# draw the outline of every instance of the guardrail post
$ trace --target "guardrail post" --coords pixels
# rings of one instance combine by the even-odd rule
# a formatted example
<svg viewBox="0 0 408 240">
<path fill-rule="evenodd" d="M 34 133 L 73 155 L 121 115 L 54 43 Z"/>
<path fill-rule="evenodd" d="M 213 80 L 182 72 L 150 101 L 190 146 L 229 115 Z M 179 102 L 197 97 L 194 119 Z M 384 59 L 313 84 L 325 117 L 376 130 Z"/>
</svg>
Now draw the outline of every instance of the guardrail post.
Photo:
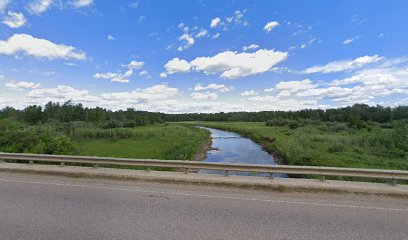
<svg viewBox="0 0 408 240">
<path fill-rule="evenodd" d="M 184 173 L 187 174 L 188 174 L 189 169 L 188 168 L 184 168 Z"/>
<path fill-rule="evenodd" d="M 60 167 L 64 167 L 65 166 L 65 162 L 60 162 Z"/>
<path fill-rule="evenodd" d="M 33 165 L 34 163 L 34 161 L 33 160 L 29 160 L 29 165 Z"/>
<path fill-rule="evenodd" d="M 149 172 L 151 171 L 151 167 L 147 167 L 146 171 Z"/>
<path fill-rule="evenodd" d="M 391 185 L 394 186 L 398 185 L 397 184 L 397 179 L 392 179 L 391 181 Z"/>
<path fill-rule="evenodd" d="M 325 176 L 323 175 L 320 176 L 320 181 L 324 182 L 325 180 Z"/>
<path fill-rule="evenodd" d="M 274 177 L 273 178 L 273 173 L 269 173 L 269 179 L 273 179 Z"/>
<path fill-rule="evenodd" d="M 93 164 L 93 168 L 98 168 L 99 166 L 99 164 Z"/>
<path fill-rule="evenodd" d="M 229 174 L 229 171 L 227 170 L 224 171 L 224 175 L 226 178 Z"/>
</svg>

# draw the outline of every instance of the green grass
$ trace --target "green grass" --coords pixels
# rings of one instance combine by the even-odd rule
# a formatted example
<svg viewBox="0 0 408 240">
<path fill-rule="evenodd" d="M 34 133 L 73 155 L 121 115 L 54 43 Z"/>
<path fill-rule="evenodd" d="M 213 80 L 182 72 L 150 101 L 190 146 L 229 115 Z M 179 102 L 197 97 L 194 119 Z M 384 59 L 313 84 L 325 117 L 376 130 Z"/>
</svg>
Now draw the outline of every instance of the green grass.
<svg viewBox="0 0 408 240">
<path fill-rule="evenodd" d="M 196 153 L 199 152 L 203 145 L 207 143 L 210 135 L 208 131 L 202 129 L 198 129 L 190 126 L 175 124 L 155 124 L 157 125 L 146 126 L 130 129 L 132 137 L 126 138 L 89 138 L 85 139 L 77 138 L 73 139 L 76 154 L 90 156 L 115 157 L 150 159 L 170 159 L 189 160 L 193 159 Z"/>
<path fill-rule="evenodd" d="M 408 170 L 408 156 L 387 148 L 386 143 L 381 136 L 386 136 L 390 130 L 386 129 L 377 128 L 372 131 L 362 130 L 329 131 L 324 122 L 317 125 L 309 125 L 301 127 L 295 129 L 291 129 L 287 126 L 268 126 L 264 123 L 258 122 L 187 122 L 186 124 L 205 126 L 235 132 L 250 138 L 263 146 L 265 150 L 277 154 L 280 161 L 291 165 L 325 166 L 340 167 L 365 168 Z"/>
</svg>

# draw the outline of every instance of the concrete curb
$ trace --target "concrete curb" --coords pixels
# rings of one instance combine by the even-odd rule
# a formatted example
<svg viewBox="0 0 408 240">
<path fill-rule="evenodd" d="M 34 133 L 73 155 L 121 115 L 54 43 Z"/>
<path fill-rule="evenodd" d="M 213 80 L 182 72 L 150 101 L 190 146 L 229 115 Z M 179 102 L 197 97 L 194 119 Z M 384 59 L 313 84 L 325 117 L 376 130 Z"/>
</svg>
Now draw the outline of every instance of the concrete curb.
<svg viewBox="0 0 408 240">
<path fill-rule="evenodd" d="M 399 185 L 393 186 L 386 184 L 328 180 L 323 182 L 312 179 L 272 179 L 259 177 L 237 176 L 231 176 L 225 177 L 221 175 L 191 173 L 187 174 L 178 172 L 150 171 L 117 169 L 111 168 L 96 168 L 72 166 L 66 166 L 62 167 L 54 165 L 34 165 L 10 163 L 0 163 L 0 177 L 2 172 L 27 173 L 32 174 L 55 175 L 59 175 L 71 177 L 96 178 L 123 180 L 144 181 L 151 181 L 165 183 L 176 183 L 206 185 L 213 185 L 231 187 L 260 189 L 280 191 L 288 191 L 321 192 L 352 193 L 386 195 L 390 195 L 408 197 L 408 185 Z"/>
</svg>

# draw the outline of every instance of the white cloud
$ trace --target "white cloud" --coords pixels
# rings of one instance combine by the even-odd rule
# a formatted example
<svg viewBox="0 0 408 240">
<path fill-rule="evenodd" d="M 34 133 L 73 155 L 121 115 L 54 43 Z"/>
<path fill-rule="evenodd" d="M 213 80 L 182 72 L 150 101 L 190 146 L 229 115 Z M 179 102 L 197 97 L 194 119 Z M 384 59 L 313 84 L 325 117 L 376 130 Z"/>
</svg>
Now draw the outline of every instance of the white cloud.
<svg viewBox="0 0 408 240">
<path fill-rule="evenodd" d="M 303 92 L 308 90 L 313 89 L 318 86 L 317 84 L 313 84 L 309 79 L 304 79 L 306 80 L 298 81 L 294 81 L 280 82 L 276 85 L 275 89 L 279 92 L 277 97 L 286 96 L 290 96 L 299 92 Z"/>
<path fill-rule="evenodd" d="M 114 73 L 110 72 L 104 73 L 97 73 L 92 77 L 99 79 L 110 79 L 111 82 L 128 83 L 129 81 L 128 77 L 129 78 L 133 75 L 133 71 L 134 70 L 130 69 L 128 71 L 123 74 L 119 73 Z"/>
<path fill-rule="evenodd" d="M 75 0 L 71 2 L 72 5 L 77 8 L 87 7 L 93 4 L 93 0 Z"/>
<path fill-rule="evenodd" d="M 147 70 L 144 70 L 138 73 L 140 74 L 137 75 L 144 77 L 148 79 L 151 78 L 151 77 Z"/>
<path fill-rule="evenodd" d="M 210 27 L 213 28 L 217 27 L 217 26 L 221 21 L 222 20 L 218 17 L 217 17 L 213 19 L 212 20 L 210 24 Z"/>
<path fill-rule="evenodd" d="M 248 53 L 244 52 L 240 53 L 230 51 L 222 52 L 212 57 L 199 57 L 195 59 L 190 63 L 194 70 L 203 72 L 206 74 L 212 74 L 221 73 L 220 77 L 226 79 L 234 79 L 244 77 L 255 74 L 267 72 L 271 70 L 273 66 L 286 59 L 287 57 L 287 53 L 272 50 L 262 49 L 252 53 Z"/>
<path fill-rule="evenodd" d="M 109 34 L 107 37 L 107 38 L 109 41 L 113 41 L 117 39 L 113 36 Z"/>
<path fill-rule="evenodd" d="M 99 100 L 99 98 L 89 94 L 88 90 L 77 90 L 72 87 L 64 85 L 59 85 L 55 88 L 43 88 L 31 90 L 27 95 L 29 98 L 36 99 L 44 103 L 51 101 L 60 102 L 70 100 L 81 102 L 95 102 Z"/>
<path fill-rule="evenodd" d="M 269 33 L 270 32 L 276 27 L 280 24 L 276 21 L 270 21 L 272 22 L 268 22 L 264 27 L 263 30 Z"/>
<path fill-rule="evenodd" d="M 191 65 L 186 60 L 182 60 L 178 58 L 174 58 L 171 60 L 164 66 L 166 70 L 166 74 L 168 75 L 176 73 L 185 73 L 190 71 Z"/>
<path fill-rule="evenodd" d="M 203 86 L 199 84 L 197 84 L 194 88 L 195 91 L 210 90 L 214 90 L 218 92 L 226 92 L 231 91 L 235 88 L 234 87 L 230 87 L 223 84 L 218 84 L 212 83 L 206 86 Z"/>
<path fill-rule="evenodd" d="M 34 0 L 26 6 L 27 10 L 32 14 L 39 15 L 48 10 L 51 6 L 53 2 L 53 0 Z"/>
<path fill-rule="evenodd" d="M 322 66 L 315 66 L 308 68 L 301 72 L 308 74 L 321 72 L 322 73 L 328 73 L 346 71 L 358 69 L 363 67 L 369 64 L 377 62 L 383 59 L 384 58 L 377 55 L 372 55 L 374 56 L 365 56 L 361 57 L 351 60 L 346 60 L 334 61 Z"/>
<path fill-rule="evenodd" d="M 105 93 L 100 96 L 105 100 L 126 103 L 139 103 L 148 102 L 161 101 L 177 95 L 178 95 L 179 91 L 177 88 L 170 87 L 166 84 L 155 85 L 144 89 L 138 89 L 128 92 L 121 92 Z"/>
<path fill-rule="evenodd" d="M 56 59 L 70 59 L 85 60 L 87 55 L 83 52 L 76 50 L 74 47 L 61 44 L 56 44 L 50 41 L 43 39 L 36 38 L 26 34 L 15 34 L 5 41 L 0 41 L 0 54 L 11 55 L 18 56 L 18 53 L 23 53 L 26 55 L 35 57 L 39 58 Z"/>
<path fill-rule="evenodd" d="M 213 39 L 217 39 L 220 35 L 220 33 L 217 33 L 213 35 L 212 38 Z"/>
<path fill-rule="evenodd" d="M 41 85 L 39 83 L 29 82 L 22 81 L 20 82 L 12 82 L 8 83 L 5 85 L 7 89 L 18 91 L 22 91 L 26 89 L 35 89 L 40 87 Z"/>
<path fill-rule="evenodd" d="M 250 44 L 252 45 L 242 47 L 243 51 L 252 50 L 258 49 L 260 46 L 256 44 Z"/>
<path fill-rule="evenodd" d="M 180 36 L 179 40 L 185 43 L 177 49 L 180 51 L 181 51 L 185 50 L 189 48 L 193 45 L 194 45 L 195 41 L 193 37 L 189 34 L 187 33 L 185 33 L 181 36 Z"/>
<path fill-rule="evenodd" d="M 362 37 L 358 36 L 355 36 L 355 37 L 345 39 L 343 42 L 343 45 L 347 45 L 355 41 L 356 40 L 357 40 Z"/>
<path fill-rule="evenodd" d="M 218 99 L 218 94 L 216 92 L 212 92 L 206 91 L 208 92 L 195 92 L 191 93 L 191 97 L 194 99 L 206 99 L 213 100 Z"/>
<path fill-rule="evenodd" d="M 203 29 L 199 31 L 195 36 L 196 38 L 200 38 L 208 36 L 208 31 L 205 29 Z"/>
<path fill-rule="evenodd" d="M 139 61 L 140 62 L 132 60 L 128 65 L 127 63 L 126 67 L 129 69 L 139 69 L 144 66 L 145 62 Z"/>
<path fill-rule="evenodd" d="M 248 22 L 243 19 L 244 15 L 243 16 L 243 12 L 246 12 L 246 10 L 245 10 L 242 12 L 243 11 L 237 10 L 234 12 L 234 15 L 226 18 L 226 22 L 228 23 L 232 23 L 241 24 L 241 22 L 244 26 L 248 26 L 249 25 Z"/>
<path fill-rule="evenodd" d="M 195 43 L 195 39 L 193 37 L 189 32 L 189 28 L 188 27 L 184 27 L 183 29 L 183 33 L 178 40 L 183 44 L 177 49 L 180 51 L 186 50 L 187 49 L 191 47 Z"/>
<path fill-rule="evenodd" d="M 11 28 L 19 28 L 23 26 L 28 22 L 22 13 L 20 13 L 9 11 L 8 10 L 7 16 L 4 17 L 2 23 L 5 24 Z"/>
<path fill-rule="evenodd" d="M 249 96 L 256 95 L 256 92 L 253 90 L 248 90 L 250 91 L 245 91 L 241 93 L 241 96 Z"/>
<path fill-rule="evenodd" d="M 4 12 L 7 6 L 10 2 L 9 0 L 0 0 L 0 13 Z"/>
<path fill-rule="evenodd" d="M 167 78 L 167 74 L 165 73 L 160 73 L 160 78 Z"/>
</svg>

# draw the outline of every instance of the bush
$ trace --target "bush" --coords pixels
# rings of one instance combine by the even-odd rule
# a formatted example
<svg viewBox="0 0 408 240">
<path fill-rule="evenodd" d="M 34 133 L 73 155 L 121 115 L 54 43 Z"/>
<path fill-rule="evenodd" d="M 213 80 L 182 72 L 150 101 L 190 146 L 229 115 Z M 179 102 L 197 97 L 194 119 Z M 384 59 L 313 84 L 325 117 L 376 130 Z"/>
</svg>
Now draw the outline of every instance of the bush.
<svg viewBox="0 0 408 240">
<path fill-rule="evenodd" d="M 344 145 L 341 143 L 333 143 L 335 144 L 331 144 L 328 148 L 329 149 L 327 149 L 329 153 L 331 153 L 342 152 L 344 149 Z"/>
</svg>

